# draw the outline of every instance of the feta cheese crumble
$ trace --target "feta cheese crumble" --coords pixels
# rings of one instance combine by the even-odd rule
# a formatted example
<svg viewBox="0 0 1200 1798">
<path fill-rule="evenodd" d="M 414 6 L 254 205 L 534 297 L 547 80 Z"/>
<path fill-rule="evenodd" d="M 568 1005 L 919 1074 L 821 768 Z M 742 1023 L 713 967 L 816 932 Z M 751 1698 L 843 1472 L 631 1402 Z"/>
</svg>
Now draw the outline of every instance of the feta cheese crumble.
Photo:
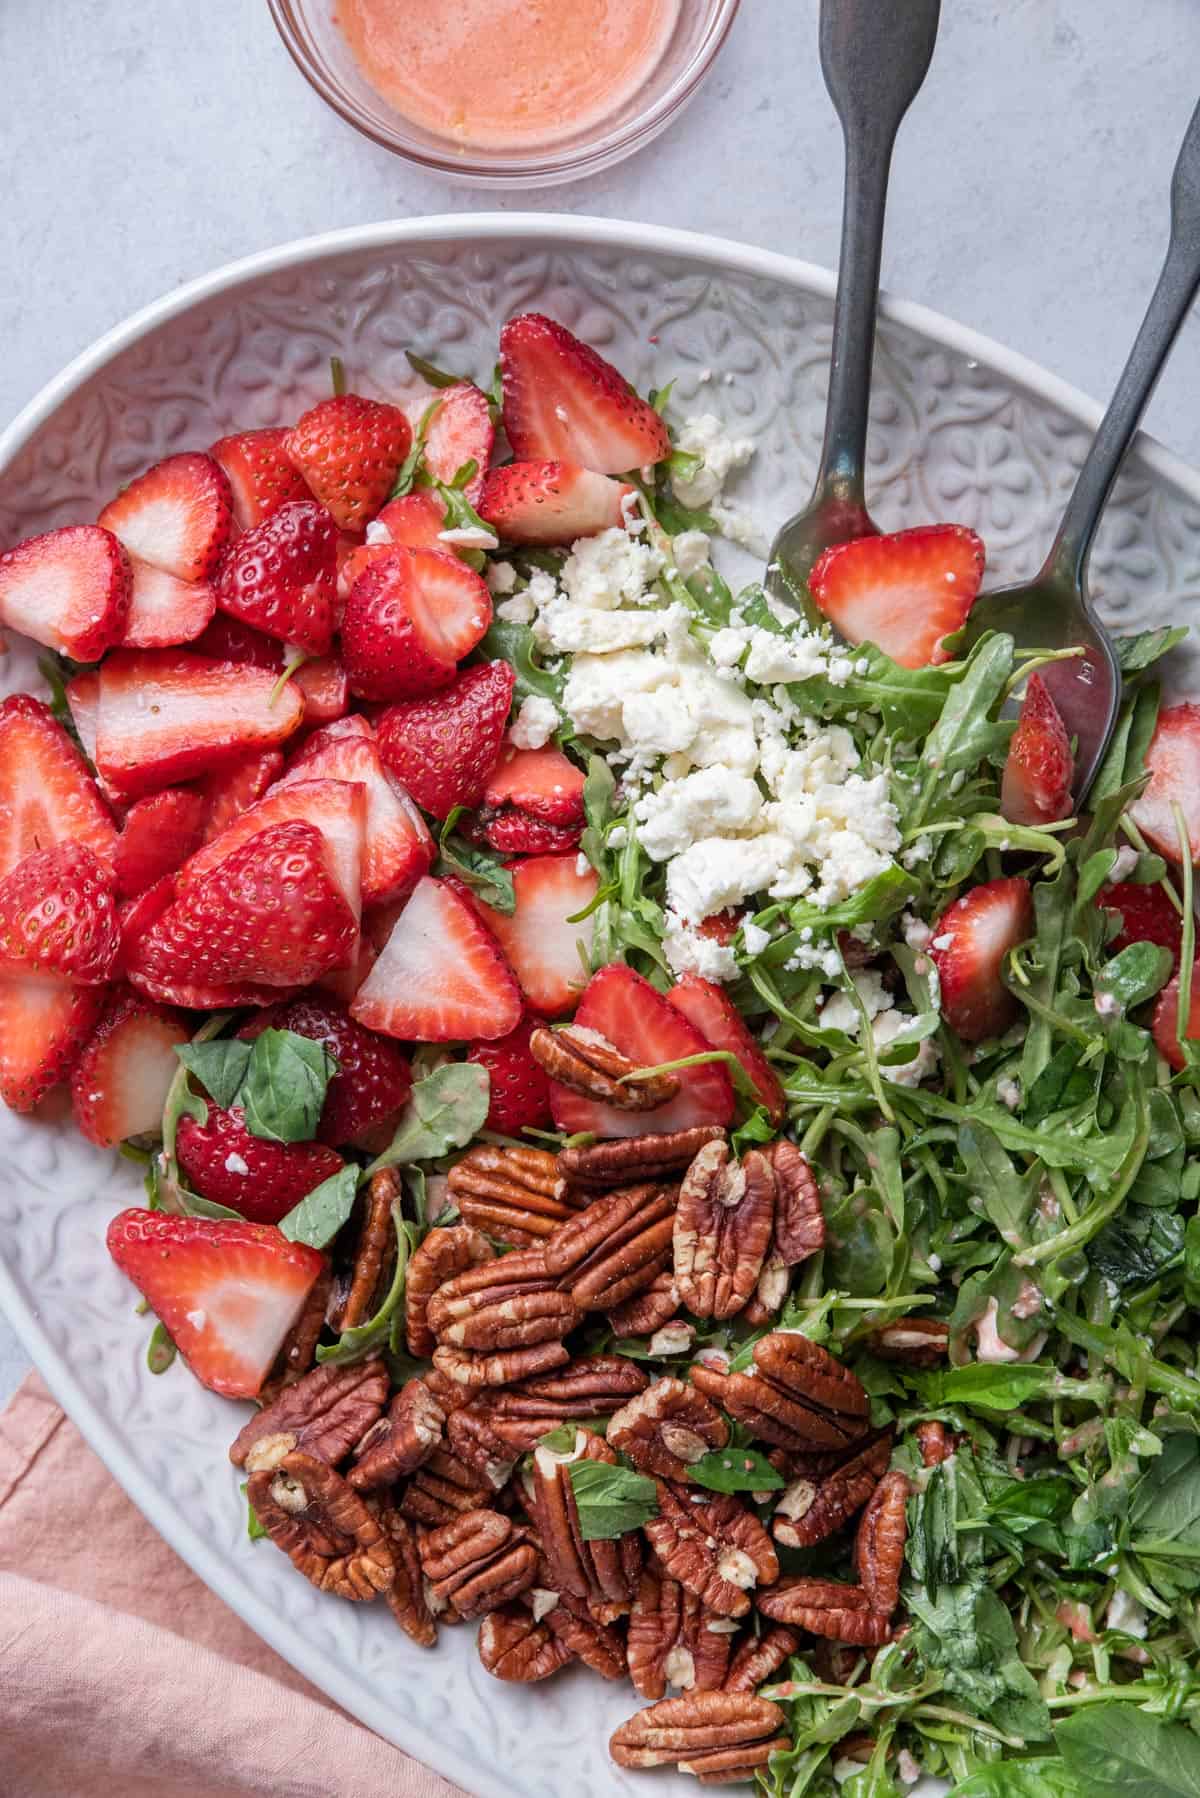
<svg viewBox="0 0 1200 1798">
<path fill-rule="evenodd" d="M 517 749 L 535 750 L 544 746 L 558 728 L 560 720 L 558 709 L 551 700 L 537 695 L 532 695 L 523 700 L 509 733 L 509 739 Z"/>
</svg>

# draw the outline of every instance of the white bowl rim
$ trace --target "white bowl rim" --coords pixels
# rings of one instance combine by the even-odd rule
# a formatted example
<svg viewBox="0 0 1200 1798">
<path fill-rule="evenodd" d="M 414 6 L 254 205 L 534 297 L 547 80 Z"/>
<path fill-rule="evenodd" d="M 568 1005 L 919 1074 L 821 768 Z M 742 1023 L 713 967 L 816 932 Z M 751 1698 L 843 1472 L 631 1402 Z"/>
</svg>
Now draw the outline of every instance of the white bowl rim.
<svg viewBox="0 0 1200 1798">
<path fill-rule="evenodd" d="M 139 309 L 95 341 L 38 392 L 0 435 L 0 476 L 29 439 L 80 386 L 149 331 L 245 282 L 338 254 L 473 239 L 483 243 L 522 238 L 676 256 L 832 296 L 836 276 L 820 265 L 710 234 L 562 213 L 463 213 L 381 222 L 312 235 L 230 262 Z M 383 1739 L 390 1742 L 388 1706 L 376 1702 L 313 1647 L 291 1635 L 272 1609 L 202 1542 L 178 1507 L 163 1512 L 155 1491 L 81 1387 L 0 1260 L 0 1304 L 53 1395 L 147 1520 L 200 1578 L 290 1664 Z M 881 315 L 967 358 L 975 358 L 1094 431 L 1104 410 L 1096 401 L 1027 357 L 923 305 L 883 295 Z M 1148 434 L 1140 433 L 1133 450 L 1146 467 L 1200 504 L 1200 473 Z M 408 1751 L 470 1793 L 481 1771 L 436 1737 L 421 1731 L 406 1746 Z"/>
</svg>

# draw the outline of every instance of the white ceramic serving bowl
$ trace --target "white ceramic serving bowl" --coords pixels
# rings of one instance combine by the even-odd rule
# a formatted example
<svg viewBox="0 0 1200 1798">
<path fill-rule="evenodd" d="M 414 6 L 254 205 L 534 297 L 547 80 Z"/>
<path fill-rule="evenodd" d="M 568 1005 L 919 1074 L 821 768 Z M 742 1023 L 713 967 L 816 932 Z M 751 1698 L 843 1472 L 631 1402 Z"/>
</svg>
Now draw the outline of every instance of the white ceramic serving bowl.
<svg viewBox="0 0 1200 1798">
<path fill-rule="evenodd" d="M 341 355 L 355 389 L 390 397 L 410 382 L 407 347 L 463 373 L 488 374 L 501 320 L 531 306 L 550 312 L 613 358 L 640 386 L 674 378 L 677 411 L 714 410 L 759 446 L 737 498 L 761 521 L 766 537 L 806 497 L 821 437 L 833 283 L 825 269 L 705 236 L 571 216 L 454 216 L 357 228 L 286 246 L 229 266 L 166 297 L 110 332 L 49 385 L 0 438 L 0 547 L 52 525 L 90 519 L 120 483 L 168 451 L 203 446 L 231 428 L 288 422 L 328 388 L 328 356 Z M 410 1645 L 385 1610 L 321 1597 L 268 1545 L 247 1542 L 238 1479 L 225 1454 L 245 1411 L 203 1390 L 180 1363 L 157 1379 L 144 1366 L 149 1327 L 102 1246 L 106 1222 L 119 1205 L 141 1200 L 136 1169 L 86 1145 L 57 1101 L 33 1121 L 0 1110 L 0 1300 L 54 1393 L 147 1517 L 203 1579 L 290 1662 L 367 1724 L 483 1798 L 674 1797 L 697 1788 L 683 1777 L 625 1775 L 607 1759 L 606 1737 L 639 1701 L 581 1671 L 529 1690 L 501 1685 L 481 1670 L 470 1631 L 449 1631 L 432 1655 Z M 1030 576 L 1039 563 L 1100 408 L 1032 363 L 919 306 L 885 301 L 876 367 L 869 477 L 871 511 L 887 527 L 948 518 L 970 524 L 986 538 L 992 580 Z M 1105 615 L 1120 631 L 1184 618 L 1200 583 L 1200 475 L 1143 438 L 1111 506 L 1093 561 L 1093 587 Z M 32 647 L 17 641 L 0 669 L 0 692 L 38 684 Z M 1175 686 L 1200 692 L 1200 659 L 1178 655 Z"/>
</svg>

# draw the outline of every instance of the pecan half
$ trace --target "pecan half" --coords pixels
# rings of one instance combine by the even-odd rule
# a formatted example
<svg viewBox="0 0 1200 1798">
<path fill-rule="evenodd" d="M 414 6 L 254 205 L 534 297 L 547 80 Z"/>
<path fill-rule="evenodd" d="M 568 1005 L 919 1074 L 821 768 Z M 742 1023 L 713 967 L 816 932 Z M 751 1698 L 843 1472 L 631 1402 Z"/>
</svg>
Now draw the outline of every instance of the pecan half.
<svg viewBox="0 0 1200 1798">
<path fill-rule="evenodd" d="M 434 1293 L 446 1283 L 471 1268 L 493 1259 L 495 1251 L 482 1233 L 468 1225 L 431 1228 L 412 1256 L 407 1269 L 405 1286 L 406 1336 L 409 1353 L 420 1359 L 428 1359 L 437 1341 L 427 1321 L 428 1305 Z"/>
<path fill-rule="evenodd" d="M 248 1420 L 229 1449 L 231 1463 L 255 1472 L 278 1466 L 287 1454 L 299 1449 L 333 1466 L 340 1462 L 375 1424 L 387 1400 L 391 1382 L 382 1360 L 374 1359 L 353 1366 L 319 1366 L 283 1390 L 276 1400 Z"/>
<path fill-rule="evenodd" d="M 580 1322 L 579 1312 L 568 1294 L 558 1289 L 555 1276 L 548 1270 L 542 1247 L 518 1251 L 467 1270 L 441 1286 L 428 1303 L 427 1322 L 439 1344 L 492 1351 L 527 1347 L 541 1342 L 559 1340 Z"/>
<path fill-rule="evenodd" d="M 263 1406 L 271 1405 L 286 1388 L 294 1384 L 312 1369 L 315 1363 L 316 1350 L 325 1321 L 332 1281 L 332 1269 L 327 1263 L 310 1290 L 301 1313 L 283 1343 L 270 1374 L 260 1390 L 259 1399 Z"/>
<path fill-rule="evenodd" d="M 538 1563 L 537 1551 L 524 1528 L 499 1512 L 480 1508 L 429 1531 L 420 1542 L 420 1561 L 428 1587 L 428 1604 L 435 1617 L 450 1605 L 461 1618 L 477 1617 L 517 1597 L 533 1583 Z"/>
<path fill-rule="evenodd" d="M 656 1277 L 652 1285 L 608 1311 L 608 1322 L 616 1338 L 650 1336 L 675 1319 L 680 1302 L 673 1272 L 665 1267 Z"/>
<path fill-rule="evenodd" d="M 408 1483 L 399 1507 L 404 1517 L 429 1526 L 437 1526 L 486 1505 L 493 1495 L 487 1483 L 446 1449 L 438 1449 Z"/>
<path fill-rule="evenodd" d="M 411 1473 L 426 1462 L 442 1440 L 446 1420 L 444 1412 L 422 1379 L 416 1376 L 406 1382 L 390 1403 L 388 1411 L 360 1441 L 356 1460 L 347 1477 L 351 1486 L 358 1491 L 374 1490 Z"/>
<path fill-rule="evenodd" d="M 885 1474 L 872 1496 L 861 1518 L 855 1541 L 856 1571 L 873 1609 L 890 1618 L 899 1600 L 899 1583 L 903 1567 L 907 1528 L 906 1506 L 910 1490 L 908 1480 L 902 1471 L 895 1470 Z"/>
<path fill-rule="evenodd" d="M 729 1318 L 744 1308 L 756 1286 L 771 1237 L 775 1202 L 775 1179 L 768 1159 L 758 1150 L 749 1151 L 740 1165 L 731 1159 L 729 1146 L 717 1139 L 701 1148 L 684 1177 L 676 1210 L 673 1241 L 675 1278 L 682 1302 L 695 1316 Z"/>
<path fill-rule="evenodd" d="M 549 1078 L 583 1096 L 631 1112 L 651 1111 L 677 1097 L 681 1082 L 676 1074 L 654 1074 L 641 1078 L 625 1078 L 641 1074 L 640 1068 L 599 1033 L 580 1025 L 570 1025 L 558 1030 L 538 1027 L 529 1038 L 529 1051 Z"/>
<path fill-rule="evenodd" d="M 872 1353 L 881 1359 L 921 1367 L 933 1367 L 946 1359 L 949 1342 L 949 1326 L 947 1322 L 927 1317 L 913 1315 L 901 1318 L 873 1332 L 868 1341 Z"/>
<path fill-rule="evenodd" d="M 650 1700 L 664 1697 L 668 1683 L 684 1690 L 715 1690 L 725 1683 L 735 1622 L 706 1608 L 698 1597 L 674 1579 L 648 1569 L 641 1575 L 629 1621 L 626 1645 L 629 1675 L 638 1694 Z"/>
<path fill-rule="evenodd" d="M 676 1198 L 674 1189 L 647 1184 L 619 1189 L 604 1196 L 556 1230 L 544 1247 L 546 1266 L 569 1292 L 581 1310 L 608 1310 L 648 1288 L 668 1264 L 672 1253 L 673 1220 Z"/>
<path fill-rule="evenodd" d="M 460 1384 L 449 1379 L 431 1366 L 422 1375 L 430 1392 L 448 1418 L 455 1411 L 472 1402 L 474 1392 Z"/>
<path fill-rule="evenodd" d="M 393 1584 L 396 1563 L 383 1526 L 362 1500 L 327 1463 L 301 1451 L 293 1451 L 276 1466 L 251 1473 L 246 1494 L 263 1529 L 317 1589 L 356 1601 L 370 1601 Z"/>
<path fill-rule="evenodd" d="M 777 1541 L 789 1547 L 810 1547 L 834 1534 L 865 1505 L 889 1466 L 893 1440 L 892 1431 L 885 1431 L 868 1441 L 838 1467 L 820 1479 L 800 1475 L 792 1480 L 780 1497 L 772 1517 L 772 1533 Z"/>
<path fill-rule="evenodd" d="M 868 1594 L 861 1586 L 852 1586 L 817 1578 L 798 1577 L 784 1580 L 758 1598 L 758 1608 L 766 1617 L 793 1625 L 831 1641 L 859 1646 L 880 1646 L 891 1637 L 890 1619 L 873 1609 Z"/>
<path fill-rule="evenodd" d="M 610 1415 L 648 1385 L 648 1377 L 635 1362 L 619 1355 L 581 1357 L 550 1373 L 526 1379 L 518 1385 L 493 1393 L 481 1393 L 448 1427 L 449 1440 L 467 1463 L 487 1472 L 486 1462 L 499 1463 L 531 1448 L 560 1423 Z"/>
<path fill-rule="evenodd" d="M 520 1449 L 509 1444 L 493 1424 L 489 1400 L 490 1394 L 486 1391 L 467 1405 L 452 1413 L 447 1422 L 447 1440 L 454 1454 L 467 1466 L 477 1473 L 496 1491 L 504 1487 L 512 1473 Z"/>
<path fill-rule="evenodd" d="M 663 1378 L 628 1402 L 610 1418 L 607 1441 L 643 1471 L 668 1480 L 687 1481 L 688 1467 L 712 1449 L 724 1448 L 730 1436 L 727 1421 L 701 1392 L 677 1379 Z"/>
<path fill-rule="evenodd" d="M 791 1748 L 780 1710 L 770 1701 L 742 1693 L 698 1692 L 679 1698 L 665 1699 L 647 1708 L 620 1726 L 610 1739 L 610 1753 L 616 1764 L 632 1769 L 674 1764 L 706 1783 L 734 1783 L 751 1779 L 756 1768 L 765 1766 L 773 1753 Z"/>
<path fill-rule="evenodd" d="M 799 1649 L 799 1636 L 785 1625 L 776 1625 L 759 1636 L 749 1635 L 742 1641 L 729 1667 L 722 1689 L 731 1692 L 753 1692 L 768 1679 Z"/>
<path fill-rule="evenodd" d="M 958 1448 L 960 1437 L 947 1431 L 943 1423 L 937 1420 L 924 1420 L 916 1425 L 915 1432 L 923 1465 L 929 1469 L 951 1458 Z"/>
<path fill-rule="evenodd" d="M 542 1611 L 542 1618 L 551 1634 L 581 1662 L 604 1678 L 613 1681 L 623 1679 L 627 1671 L 625 1647 L 620 1634 L 611 1627 L 596 1621 L 586 1602 L 570 1594 L 549 1594 L 558 1601 Z"/>
<path fill-rule="evenodd" d="M 448 1345 L 437 1347 L 433 1357 L 435 1368 L 448 1379 L 473 1392 L 488 1386 L 503 1386 L 566 1364 L 571 1357 L 560 1341 L 547 1341 L 525 1347 L 503 1350 L 493 1353 L 477 1353 Z"/>
<path fill-rule="evenodd" d="M 389 1543 L 395 1564 L 395 1579 L 384 1595 L 386 1603 L 400 1626 L 413 1641 L 423 1647 L 433 1646 L 437 1638 L 437 1624 L 427 1605 L 416 1537 L 412 1526 L 394 1506 L 386 1505 L 379 1508 L 378 1517 Z"/>
<path fill-rule="evenodd" d="M 396 1260 L 396 1236 L 392 1211 L 403 1190 L 397 1169 L 387 1168 L 374 1175 L 364 1192 L 356 1199 L 354 1215 L 357 1225 L 353 1260 L 347 1267 L 336 1263 L 327 1309 L 327 1322 L 339 1333 L 357 1326 L 376 1312 L 391 1282 Z"/>
<path fill-rule="evenodd" d="M 614 1540 L 583 1540 L 569 1467 L 583 1458 L 615 1465 L 617 1457 L 602 1438 L 580 1428 L 569 1453 L 559 1453 L 545 1446 L 536 1447 L 525 1484 L 530 1510 L 541 1541 L 547 1569 L 544 1583 L 551 1589 L 586 1601 L 597 1618 L 606 1623 L 629 1609 L 642 1561 L 636 1530 Z"/>
<path fill-rule="evenodd" d="M 647 1182 L 670 1182 L 683 1174 L 701 1148 L 708 1142 L 724 1137 L 724 1130 L 718 1125 L 702 1125 L 675 1132 L 660 1132 L 560 1150 L 558 1158 L 559 1170 L 571 1187 L 581 1188 L 586 1192 L 600 1192 L 631 1184 Z"/>
<path fill-rule="evenodd" d="M 750 1610 L 752 1589 L 772 1584 L 778 1577 L 780 1567 L 769 1537 L 755 1516 L 732 1495 L 700 1494 L 661 1481 L 657 1483 L 659 1510 L 644 1526 L 645 1534 L 667 1573 L 699 1596 L 710 1609 L 724 1616 L 743 1616 Z"/>
<path fill-rule="evenodd" d="M 766 1151 L 776 1180 L 775 1245 L 787 1267 L 799 1265 L 824 1247 L 826 1238 L 825 1222 L 816 1178 L 807 1160 L 792 1142 L 780 1138 Z"/>
<path fill-rule="evenodd" d="M 479 1658 L 485 1669 L 496 1678 L 512 1683 L 532 1683 L 548 1678 L 568 1664 L 574 1657 L 569 1645 L 555 1636 L 522 1605 L 510 1604 L 491 1611 L 483 1618 L 477 1640 Z"/>
<path fill-rule="evenodd" d="M 693 1384 L 733 1417 L 747 1424 L 759 1439 L 789 1449 L 843 1449 L 866 1432 L 871 1404 L 857 1377 L 819 1345 L 795 1331 L 773 1331 L 754 1344 L 754 1373 L 721 1373 L 711 1366 L 694 1364 L 690 1373 Z"/>
<path fill-rule="evenodd" d="M 566 1182 L 558 1171 L 557 1158 L 551 1153 L 529 1147 L 503 1147 L 481 1144 L 472 1149 L 449 1170 L 448 1187 L 465 1222 L 516 1248 L 535 1245 L 579 1208 L 566 1197 Z"/>
</svg>

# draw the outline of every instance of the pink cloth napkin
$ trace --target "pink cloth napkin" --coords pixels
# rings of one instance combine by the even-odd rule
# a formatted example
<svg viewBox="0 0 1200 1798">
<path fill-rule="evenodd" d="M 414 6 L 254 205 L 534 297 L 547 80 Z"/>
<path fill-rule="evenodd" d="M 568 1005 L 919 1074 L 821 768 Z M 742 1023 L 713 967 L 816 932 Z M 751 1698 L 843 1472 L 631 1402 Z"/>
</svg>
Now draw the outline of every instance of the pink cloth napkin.
<svg viewBox="0 0 1200 1798">
<path fill-rule="evenodd" d="M 118 1488 L 35 1374 L 31 1374 L 0 1418 L 0 1791 L 4 1798 L 363 1798 L 464 1798 L 460 1790 L 353 1721 L 288 1666 L 191 1573 Z"/>
</svg>

